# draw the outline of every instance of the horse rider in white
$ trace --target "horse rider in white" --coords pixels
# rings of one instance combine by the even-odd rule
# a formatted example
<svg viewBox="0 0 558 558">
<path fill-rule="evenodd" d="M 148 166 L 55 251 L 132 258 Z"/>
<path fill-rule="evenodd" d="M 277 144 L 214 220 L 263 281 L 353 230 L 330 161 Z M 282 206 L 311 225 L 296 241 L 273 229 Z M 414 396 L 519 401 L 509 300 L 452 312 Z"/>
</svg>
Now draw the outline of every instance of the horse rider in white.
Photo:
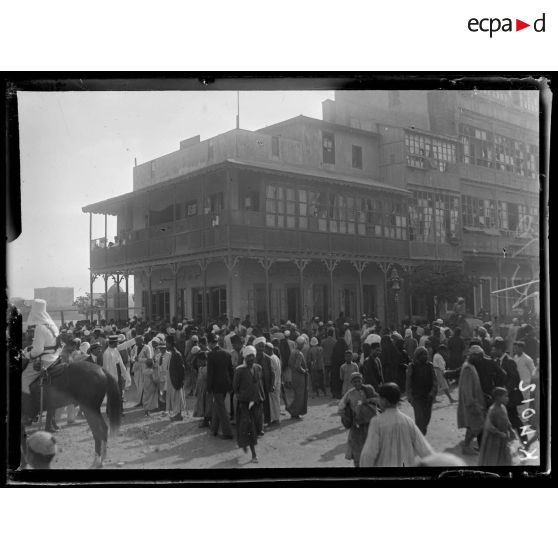
<svg viewBox="0 0 558 558">
<path fill-rule="evenodd" d="M 30 386 L 35 379 L 41 374 L 41 368 L 47 368 L 58 359 L 60 350 L 57 345 L 57 338 L 59 334 L 59 330 L 46 310 L 46 301 L 41 299 L 34 299 L 27 323 L 28 326 L 35 326 L 34 335 L 32 345 L 24 350 L 23 356 L 30 360 L 22 375 L 22 393 L 30 397 Z M 39 358 L 41 365 L 36 371 L 34 363 Z"/>
</svg>

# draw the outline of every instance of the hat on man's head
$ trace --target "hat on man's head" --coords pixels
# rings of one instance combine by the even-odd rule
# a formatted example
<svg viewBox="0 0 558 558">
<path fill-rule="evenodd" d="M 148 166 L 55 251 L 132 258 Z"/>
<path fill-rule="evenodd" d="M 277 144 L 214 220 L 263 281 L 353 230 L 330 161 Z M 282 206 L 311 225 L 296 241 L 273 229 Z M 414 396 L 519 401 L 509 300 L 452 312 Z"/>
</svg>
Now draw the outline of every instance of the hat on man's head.
<svg viewBox="0 0 558 558">
<path fill-rule="evenodd" d="M 93 350 L 101 347 L 101 343 L 95 341 L 91 343 L 89 348 L 89 352 L 93 351 Z"/>
<path fill-rule="evenodd" d="M 119 334 L 118 337 L 118 341 L 120 342 L 124 342 L 126 340 L 126 336 L 123 334 Z"/>
<path fill-rule="evenodd" d="M 114 343 L 118 342 L 118 335 L 109 335 L 108 338 L 109 343 Z"/>
<path fill-rule="evenodd" d="M 255 346 L 261 344 L 265 344 L 267 340 L 266 339 L 264 336 L 261 336 L 254 339 L 253 344 Z"/>
<path fill-rule="evenodd" d="M 80 352 L 84 353 L 85 355 L 89 351 L 91 346 L 90 343 L 86 342 L 82 342 L 84 343 L 81 343 L 79 348 Z"/>
<path fill-rule="evenodd" d="M 285 337 L 289 337 L 291 334 L 292 333 L 288 330 L 285 330 L 284 333 Z"/>
<path fill-rule="evenodd" d="M 350 379 L 351 383 L 354 379 L 363 379 L 363 375 L 360 372 L 356 371 L 351 374 Z"/>
<path fill-rule="evenodd" d="M 484 355 L 485 353 L 483 349 L 483 348 L 478 345 L 473 345 L 469 347 L 468 354 L 471 355 Z"/>
<path fill-rule="evenodd" d="M 27 445 L 28 449 L 35 453 L 46 457 L 56 455 L 56 441 L 52 434 L 45 431 L 38 431 L 31 435 L 27 440 Z"/>
<path fill-rule="evenodd" d="M 151 340 L 151 344 L 154 345 L 154 344 L 157 345 L 161 344 L 161 340 L 157 337 L 155 337 Z"/>
<path fill-rule="evenodd" d="M 312 337 L 310 341 L 310 345 L 313 346 L 317 346 L 318 344 L 318 339 L 316 337 Z"/>
</svg>

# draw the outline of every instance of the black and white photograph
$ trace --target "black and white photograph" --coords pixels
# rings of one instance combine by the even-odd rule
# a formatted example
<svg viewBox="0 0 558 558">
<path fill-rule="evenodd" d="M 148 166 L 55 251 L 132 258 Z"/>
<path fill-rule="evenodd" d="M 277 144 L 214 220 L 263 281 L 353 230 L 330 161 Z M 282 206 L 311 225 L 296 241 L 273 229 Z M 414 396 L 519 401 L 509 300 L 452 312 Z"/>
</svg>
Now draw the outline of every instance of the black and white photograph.
<svg viewBox="0 0 558 558">
<path fill-rule="evenodd" d="M 287 469 L 327 472 L 339 468 L 362 477 L 429 468 L 492 470 L 545 466 L 548 382 L 544 335 L 543 267 L 544 193 L 548 146 L 540 125 L 551 94 L 545 79 L 482 80 L 459 87 L 401 80 L 399 86 L 314 88 L 312 80 L 299 80 L 298 90 L 275 76 L 272 89 L 243 78 L 230 90 L 215 84 L 167 88 L 163 77 L 140 85 L 105 82 L 21 85 L 12 91 L 17 121 L 21 208 L 21 231 L 8 231 L 7 264 L 9 396 L 19 401 L 9 411 L 11 446 L 21 451 L 11 473 L 22 475 L 29 469 L 181 471 L 242 470 L 271 476 Z"/>
</svg>

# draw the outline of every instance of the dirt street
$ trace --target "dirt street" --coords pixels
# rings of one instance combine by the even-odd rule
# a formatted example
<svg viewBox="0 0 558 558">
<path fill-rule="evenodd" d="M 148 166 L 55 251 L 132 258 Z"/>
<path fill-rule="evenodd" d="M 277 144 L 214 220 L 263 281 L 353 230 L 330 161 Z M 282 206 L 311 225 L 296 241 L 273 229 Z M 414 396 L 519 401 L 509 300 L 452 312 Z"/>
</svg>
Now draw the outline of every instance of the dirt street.
<svg viewBox="0 0 558 558">
<path fill-rule="evenodd" d="M 172 468 L 218 468 L 347 467 L 353 463 L 345 459 L 347 432 L 342 426 L 337 412 L 337 402 L 325 397 L 310 398 L 308 414 L 300 421 L 291 419 L 287 413 L 283 414 L 280 426 L 268 429 L 259 442 L 257 448 L 259 464 L 250 464 L 250 456 L 243 453 L 237 446 L 235 440 L 226 440 L 211 435 L 208 428 L 199 428 L 199 419 L 191 417 L 195 398 L 188 397 L 188 414 L 183 422 L 170 422 L 168 418 L 160 413 L 145 417 L 142 409 L 133 408 L 136 400 L 134 390 L 126 392 L 127 401 L 121 429 L 117 437 L 109 440 L 108 457 L 104 468 L 145 469 Z M 59 451 L 52 466 L 57 469 L 89 467 L 93 460 L 93 439 L 85 420 L 79 418 L 74 425 L 67 425 L 64 414 L 59 422 L 61 429 L 56 435 Z M 445 396 L 439 396 L 439 402 L 435 404 L 427 438 L 435 450 L 461 454 L 459 444 L 465 432 L 456 430 L 456 404 L 450 405 Z M 405 400 L 401 405 L 401 410 L 413 418 L 413 411 Z M 467 465 L 477 465 L 477 456 L 466 456 Z"/>
</svg>

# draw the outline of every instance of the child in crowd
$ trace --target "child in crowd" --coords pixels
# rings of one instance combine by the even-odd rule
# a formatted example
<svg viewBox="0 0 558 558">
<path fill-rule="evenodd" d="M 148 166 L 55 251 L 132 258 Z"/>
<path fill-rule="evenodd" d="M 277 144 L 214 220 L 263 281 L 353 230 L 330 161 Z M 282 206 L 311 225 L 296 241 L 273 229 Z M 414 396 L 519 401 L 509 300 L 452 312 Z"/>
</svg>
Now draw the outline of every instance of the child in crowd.
<svg viewBox="0 0 558 558">
<path fill-rule="evenodd" d="M 509 398 L 507 389 L 502 387 L 496 387 L 492 393 L 494 402 L 489 409 L 485 423 L 482 437 L 479 458 L 479 465 L 484 466 L 508 466 L 512 465 L 512 457 L 509 442 L 515 438 L 515 434 L 511 425 L 506 408 Z"/>
</svg>

